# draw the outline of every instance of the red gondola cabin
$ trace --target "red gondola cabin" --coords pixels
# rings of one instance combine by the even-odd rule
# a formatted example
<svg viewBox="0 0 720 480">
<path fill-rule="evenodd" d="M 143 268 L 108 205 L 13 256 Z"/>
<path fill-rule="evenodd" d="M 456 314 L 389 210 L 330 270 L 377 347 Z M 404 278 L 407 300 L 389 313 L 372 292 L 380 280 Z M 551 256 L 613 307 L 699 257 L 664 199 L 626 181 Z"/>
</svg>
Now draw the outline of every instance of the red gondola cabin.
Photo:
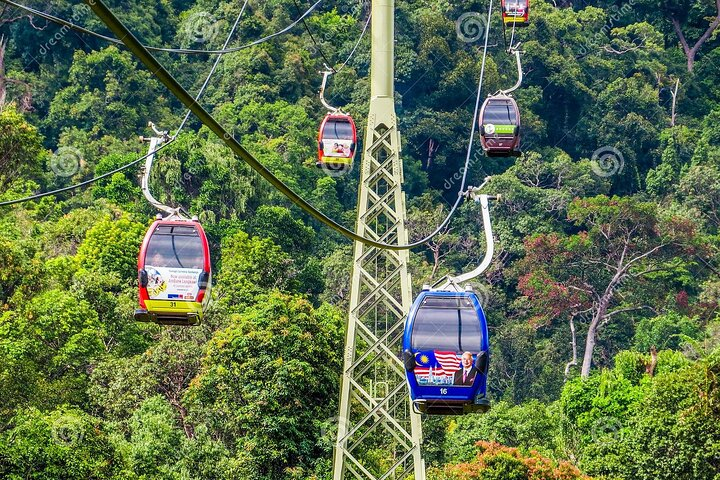
<svg viewBox="0 0 720 480">
<path fill-rule="evenodd" d="M 511 26 L 523 27 L 529 25 L 529 0 L 501 0 L 501 5 L 503 21 L 506 26 L 513 27 Z"/>
<path fill-rule="evenodd" d="M 156 220 L 149 229 L 144 239 L 138 259 L 139 297 L 140 308 L 135 311 L 135 320 L 143 322 L 152 322 L 162 324 L 195 325 L 201 322 L 204 308 L 210 298 L 211 280 L 211 267 L 208 242 L 202 226 L 195 220 L 184 220 Z"/>
<path fill-rule="evenodd" d="M 488 97 L 483 104 L 479 117 L 481 140 L 482 146 L 488 156 L 493 157 L 500 157 L 521 156 L 519 147 L 520 141 L 520 113 L 516 103 L 512 97 L 500 94 Z"/>
<path fill-rule="evenodd" d="M 351 169 L 356 150 L 357 140 L 356 126 L 351 116 L 339 113 L 328 113 L 325 117 L 319 129 L 318 142 L 318 159 L 317 166 L 323 168 L 329 168 L 338 171 L 348 171 Z"/>
</svg>

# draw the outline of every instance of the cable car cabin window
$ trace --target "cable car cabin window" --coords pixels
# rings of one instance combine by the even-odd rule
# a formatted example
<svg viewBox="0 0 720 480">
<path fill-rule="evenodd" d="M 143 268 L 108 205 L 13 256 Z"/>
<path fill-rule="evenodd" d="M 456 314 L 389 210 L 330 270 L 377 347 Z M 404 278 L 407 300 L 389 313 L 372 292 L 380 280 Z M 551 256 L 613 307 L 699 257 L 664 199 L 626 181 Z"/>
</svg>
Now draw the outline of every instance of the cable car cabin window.
<svg viewBox="0 0 720 480">
<path fill-rule="evenodd" d="M 329 120 L 326 125 L 323 132 L 323 139 L 336 139 L 353 140 L 353 128 L 349 122 L 340 120 Z"/>
<path fill-rule="evenodd" d="M 460 311 L 461 315 L 460 331 L 459 340 L 460 346 L 459 351 L 467 351 L 478 352 L 481 347 L 482 334 L 480 328 L 480 323 L 478 315 L 474 309 L 463 309 Z"/>
<path fill-rule="evenodd" d="M 506 12 L 511 13 L 519 12 L 524 12 L 525 8 L 525 1 L 514 1 L 510 0 L 505 3 L 505 8 Z"/>
<path fill-rule="evenodd" d="M 483 124 L 508 125 L 517 125 L 517 117 L 516 112 L 511 103 L 506 101 L 498 102 L 491 102 L 486 106 L 483 117 Z"/>
<path fill-rule="evenodd" d="M 480 322 L 477 314 L 470 300 L 464 297 L 428 297 L 418 310 L 414 321 L 411 340 L 413 349 L 417 351 L 433 350 L 438 351 L 452 351 L 460 353 L 467 351 L 478 352 L 481 344 Z"/>
<path fill-rule="evenodd" d="M 192 269 L 203 269 L 204 263 L 203 243 L 194 227 L 163 225 L 159 225 L 153 233 L 146 250 L 145 264 L 151 266 L 158 267 Z"/>
</svg>

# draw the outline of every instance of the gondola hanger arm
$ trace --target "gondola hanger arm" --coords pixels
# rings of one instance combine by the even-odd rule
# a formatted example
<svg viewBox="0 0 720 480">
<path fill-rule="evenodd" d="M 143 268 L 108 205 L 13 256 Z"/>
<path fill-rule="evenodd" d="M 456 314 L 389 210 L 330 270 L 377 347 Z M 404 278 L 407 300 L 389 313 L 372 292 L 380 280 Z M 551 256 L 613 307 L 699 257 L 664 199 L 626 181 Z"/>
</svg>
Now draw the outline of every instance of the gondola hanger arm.
<svg viewBox="0 0 720 480">
<path fill-rule="evenodd" d="M 326 100 L 324 96 L 328 77 L 334 73 L 334 72 L 329 66 L 325 65 L 325 70 L 319 73 L 323 74 L 323 78 L 319 94 L 322 105 L 326 108 L 332 113 L 338 112 L 339 108 L 334 107 L 329 104 Z"/>
<path fill-rule="evenodd" d="M 507 95 L 516 90 L 521 86 L 523 78 L 522 64 L 521 63 L 520 54 L 523 53 L 519 50 L 520 44 L 519 42 L 516 46 L 510 48 L 510 53 L 514 54 L 517 62 L 518 80 L 514 86 L 506 90 L 500 90 L 501 93 Z"/>
<path fill-rule="evenodd" d="M 143 194 L 149 203 L 159 210 L 168 214 L 168 219 L 175 217 L 184 218 L 180 211 L 180 208 L 173 208 L 163 204 L 156 199 L 149 190 L 149 178 L 152 167 L 154 161 L 155 153 L 159 146 L 166 142 L 170 139 L 169 135 L 167 131 L 161 131 L 157 129 L 153 122 L 149 122 L 148 125 L 154 132 L 156 136 L 147 138 L 142 136 L 139 139 L 144 142 L 149 142 L 149 152 L 146 158 L 144 167 L 143 176 L 141 182 L 141 186 Z"/>
<path fill-rule="evenodd" d="M 320 86 L 320 103 L 332 113 L 339 112 L 340 109 L 329 104 L 325 98 L 325 87 L 327 87 L 327 80 L 329 76 L 336 72 L 333 69 L 326 65 L 325 66 L 325 70 L 321 72 L 323 77 L 323 82 Z"/>
<path fill-rule="evenodd" d="M 491 264 L 494 252 L 494 240 L 491 223 L 489 209 L 489 199 L 500 199 L 499 195 L 494 195 L 480 194 L 479 191 L 482 187 L 470 187 L 466 193 L 467 197 L 475 201 L 480 203 L 486 243 L 486 249 L 484 257 L 478 267 L 471 271 L 455 277 L 448 276 L 438 282 L 446 281 L 436 289 L 441 290 L 447 290 L 452 287 L 457 291 L 461 291 L 460 284 L 476 278 L 486 271 Z"/>
</svg>

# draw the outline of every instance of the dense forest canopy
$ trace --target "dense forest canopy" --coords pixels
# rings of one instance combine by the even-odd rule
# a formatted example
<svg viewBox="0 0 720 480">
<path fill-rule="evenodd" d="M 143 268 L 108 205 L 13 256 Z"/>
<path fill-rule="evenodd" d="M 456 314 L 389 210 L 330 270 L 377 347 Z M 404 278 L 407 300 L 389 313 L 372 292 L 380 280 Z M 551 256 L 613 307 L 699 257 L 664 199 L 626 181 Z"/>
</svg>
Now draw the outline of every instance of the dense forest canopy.
<svg viewBox="0 0 720 480">
<path fill-rule="evenodd" d="M 469 176 L 471 186 L 492 175 L 485 191 L 502 196 L 491 208 L 497 249 L 491 268 L 474 283 L 488 313 L 492 350 L 488 383 L 493 407 L 486 415 L 423 419 L 425 457 L 430 479 L 720 479 L 720 257 L 720 0 L 531 1 L 530 25 L 513 33 L 521 43 L 524 80 L 514 95 L 522 112 L 522 158 L 486 158 L 476 137 Z M 203 325 L 186 329 L 136 323 L 137 259 L 142 238 L 156 212 L 142 196 L 136 167 L 117 172 L 84 188 L 0 208 L 0 475 L 9 479 L 330 479 L 352 260 L 352 244 L 289 203 L 192 116 L 178 139 L 158 154 L 149 184 L 158 200 L 199 216 L 210 239 L 215 287 Z M 4 2 L 0 8 L 0 202 L 68 186 L 117 169 L 146 153 L 149 121 L 173 133 L 185 114 L 181 104 L 124 47 L 57 25 Z M 327 215 L 353 227 L 360 168 L 340 177 L 315 168 L 318 125 L 325 112 L 317 97 L 323 64 L 348 62 L 330 81 L 327 100 L 352 114 L 363 132 L 369 103 L 370 35 L 364 35 L 351 56 L 369 14 L 369 2 L 323 1 L 302 25 L 259 45 L 224 55 L 201 102 L 262 164 Z M 481 67 L 485 2 L 396 0 L 396 106 L 402 138 L 410 237 L 419 240 L 444 218 L 457 195 Z M 219 49 L 243 3 L 214 0 L 113 1 L 106 2 L 145 44 L 160 47 Z M 443 232 L 409 257 L 414 291 L 432 279 L 465 271 L 479 262 L 485 249 L 478 204 L 466 203 Z M 232 45 L 242 45 L 285 28 L 310 7 L 311 2 L 249 0 Z M 483 96 L 516 83 L 515 59 L 506 53 L 500 14 L 492 15 Z M 160 53 L 156 56 L 192 94 L 200 89 L 215 56 Z M 107 35 L 109 31 L 82 2 L 25 0 L 27 5 Z M 369 455 L 381 464 L 390 454 L 380 446 Z"/>
</svg>

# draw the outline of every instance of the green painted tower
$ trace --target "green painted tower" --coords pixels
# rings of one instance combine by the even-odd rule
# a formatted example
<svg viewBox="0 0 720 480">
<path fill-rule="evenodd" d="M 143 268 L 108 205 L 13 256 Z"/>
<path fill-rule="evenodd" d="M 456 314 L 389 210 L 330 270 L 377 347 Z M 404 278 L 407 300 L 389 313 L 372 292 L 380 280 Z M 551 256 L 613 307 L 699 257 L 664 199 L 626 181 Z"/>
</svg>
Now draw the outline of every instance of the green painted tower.
<svg viewBox="0 0 720 480">
<path fill-rule="evenodd" d="M 337 438 L 334 456 L 334 480 L 357 479 L 404 479 L 425 480 L 424 464 L 421 455 L 421 424 L 419 415 L 413 412 L 400 358 L 404 321 L 412 302 L 411 282 L 407 267 L 409 255 L 408 250 L 394 251 L 375 248 L 355 242 L 352 277 Z M 402 189 L 403 179 L 400 137 L 394 105 L 394 0 L 372 0 L 372 23 L 371 96 L 361 169 L 356 229 L 357 234 L 382 242 L 400 244 L 407 244 L 405 195 Z"/>
</svg>

